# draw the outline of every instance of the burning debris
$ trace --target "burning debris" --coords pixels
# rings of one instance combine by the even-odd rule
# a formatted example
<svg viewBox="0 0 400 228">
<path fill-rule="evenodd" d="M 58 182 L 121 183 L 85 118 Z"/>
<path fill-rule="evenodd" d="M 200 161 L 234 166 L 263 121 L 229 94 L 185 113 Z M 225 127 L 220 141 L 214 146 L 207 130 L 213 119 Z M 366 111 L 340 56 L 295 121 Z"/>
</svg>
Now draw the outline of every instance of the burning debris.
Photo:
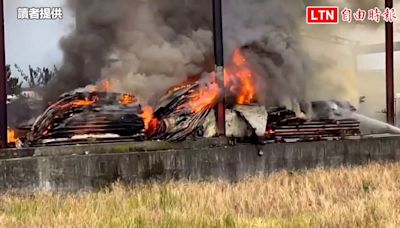
<svg viewBox="0 0 400 228">
<path fill-rule="evenodd" d="M 293 105 L 305 99 L 304 88 L 306 76 L 311 75 L 308 59 L 304 56 L 297 38 L 297 20 L 302 17 L 302 1 L 298 1 L 289 8 L 280 0 L 246 2 L 235 0 L 227 1 L 224 14 L 234 26 L 227 26 L 225 30 L 227 57 L 223 89 L 219 87 L 208 63 L 212 52 L 212 29 L 209 3 L 194 1 L 138 1 L 121 1 L 101 3 L 93 0 L 83 1 L 69 0 L 69 5 L 78 10 L 77 20 L 79 28 L 60 42 L 64 53 L 64 62 L 58 75 L 50 83 L 45 97 L 46 101 L 51 100 L 61 92 L 94 83 L 105 78 L 102 91 L 92 90 L 74 91 L 63 95 L 36 120 L 27 138 L 30 145 L 87 137 L 96 138 L 128 137 L 134 140 L 158 140 L 180 141 L 192 136 L 216 137 L 216 124 L 214 108 L 220 99 L 226 98 L 227 136 L 241 138 L 263 137 L 280 140 L 283 136 L 311 125 L 318 129 L 312 135 L 321 135 L 321 128 L 333 127 L 332 119 L 316 122 L 307 119 L 306 114 L 287 106 L 284 112 L 294 115 L 289 121 L 285 115 L 279 115 L 274 111 L 267 111 L 270 106 L 283 106 L 282 100 L 288 99 Z M 193 80 L 188 80 L 170 89 L 159 100 L 157 95 L 189 75 L 204 75 Z M 284 15 L 285 21 L 276 21 L 276 14 Z M 268 13 L 260 12 L 249 17 L 257 9 L 267 9 Z M 109 92 L 115 81 L 118 85 L 113 92 Z M 290 133 L 282 131 L 288 126 L 292 127 Z M 142 107 L 141 102 L 156 104 Z M 149 102 L 152 94 L 157 102 Z M 135 95 L 122 93 L 127 91 L 133 91 Z M 108 61 L 111 55 L 114 61 Z"/>
<path fill-rule="evenodd" d="M 31 131 L 27 137 L 29 145 L 45 144 L 55 142 L 61 142 L 84 137 L 101 138 L 107 138 L 112 137 L 117 138 L 122 137 L 142 140 L 144 137 L 144 131 L 145 125 L 141 116 L 142 112 L 141 106 L 136 103 L 136 98 L 130 95 L 111 92 L 85 91 L 73 91 L 73 92 L 62 95 L 58 101 L 47 108 L 42 115 L 38 117 L 32 127 Z"/>
<path fill-rule="evenodd" d="M 144 140 L 145 138 L 175 141 L 183 140 L 197 131 L 218 100 L 220 94 L 219 89 L 215 81 L 207 82 L 194 81 L 196 82 L 183 84 L 168 91 L 165 96 L 161 98 L 159 104 L 155 110 L 149 106 L 142 106 L 137 103 L 137 99 L 133 95 L 109 92 L 108 87 L 103 91 L 87 88 L 83 90 L 78 90 L 62 95 L 57 102 L 49 106 L 42 115 L 37 118 L 27 138 L 29 145 L 45 144 L 68 141 L 85 138 L 115 138 L 128 137 L 134 140 Z"/>
<path fill-rule="evenodd" d="M 49 106 L 45 112 L 37 118 L 28 137 L 28 145 L 38 145 L 81 141 L 89 138 L 117 140 L 126 139 L 138 141 L 147 139 L 154 140 L 181 141 L 191 137 L 215 137 L 217 124 L 214 109 L 221 95 L 221 90 L 216 83 L 214 74 L 209 74 L 208 80 L 200 79 L 196 81 L 186 82 L 170 89 L 159 101 L 155 109 L 150 106 L 141 106 L 133 95 L 105 91 L 87 90 L 77 90 L 60 97 L 59 101 Z M 239 93 L 236 97 L 236 105 L 226 110 L 226 132 L 228 137 L 254 140 L 261 137 L 274 142 L 284 142 L 318 140 L 337 139 L 360 135 L 360 124 L 357 120 L 338 116 L 333 109 L 322 108 L 321 102 L 313 102 L 313 109 L 316 119 L 308 119 L 303 116 L 299 117 L 295 112 L 286 108 L 267 108 L 256 103 L 239 104 L 239 101 L 251 101 L 242 98 L 249 93 L 244 84 L 244 88 L 235 87 L 245 95 Z M 238 78 L 246 76 L 239 74 Z"/>
<path fill-rule="evenodd" d="M 160 140 L 179 141 L 191 137 L 213 137 L 217 135 L 214 107 L 224 97 L 226 101 L 226 132 L 228 137 L 243 138 L 265 138 L 276 142 L 332 139 L 360 135 L 360 116 L 356 114 L 354 109 L 338 102 L 314 102 L 308 110 L 301 110 L 299 103 L 309 99 L 314 91 L 308 87 L 309 82 L 317 83 L 316 76 L 329 67 L 323 62 L 333 63 L 333 59 L 315 64 L 303 50 L 310 50 L 310 46 L 305 47 L 300 36 L 298 22 L 303 19 L 306 5 L 318 2 L 280 0 L 252 1 L 229 0 L 223 3 L 225 56 L 224 88 L 220 88 L 216 82 L 212 59 L 213 48 L 210 3 L 206 1 L 181 0 L 160 1 L 125 1 L 67 0 L 67 4 L 76 12 L 77 28 L 60 42 L 64 57 L 58 75 L 51 80 L 44 92 L 45 103 L 60 98 L 48 107 L 34 122 L 26 139 L 26 145 L 38 145 L 60 142 L 83 140 L 90 138 L 117 140 Z M 105 78 L 101 86 L 79 90 L 74 89 L 96 83 Z M 159 100 L 159 95 L 172 85 L 177 85 L 169 89 Z M 10 142 L 14 143 L 16 137 L 11 134 Z M 188 75 L 197 75 L 185 80 Z M 325 94 L 327 88 L 321 88 Z"/>
<path fill-rule="evenodd" d="M 8 146 L 15 147 L 21 147 L 22 142 L 20 140 L 17 134 L 17 131 L 15 129 L 9 128 L 7 130 L 7 140 Z"/>
<path fill-rule="evenodd" d="M 138 141 L 147 139 L 154 140 L 181 141 L 191 137 L 217 137 L 217 126 L 214 109 L 219 100 L 225 95 L 227 101 L 226 114 L 226 137 L 248 139 L 252 142 L 259 142 L 258 138 L 264 138 L 276 142 L 337 139 L 360 134 L 360 124 L 357 120 L 337 115 L 335 111 L 322 103 L 315 102 L 312 106 L 315 116 L 310 113 L 291 110 L 286 107 L 271 109 L 259 103 L 257 82 L 260 76 L 253 69 L 243 49 L 236 49 L 233 54 L 230 62 L 225 70 L 224 88 L 219 88 L 216 79 L 215 73 L 205 73 L 200 77 L 191 77 L 180 84 L 171 88 L 158 100 L 157 105 L 151 106 L 142 106 L 134 95 L 110 92 L 113 86 L 109 81 L 103 81 L 99 87 L 88 87 L 62 95 L 57 102 L 51 105 L 37 118 L 27 138 L 28 145 L 38 145 L 81 141 L 90 138 L 116 140 L 126 139 Z M 345 107 L 345 105 L 337 102 L 336 106 Z"/>
<path fill-rule="evenodd" d="M 255 85 L 256 85 L 255 79 L 256 77 L 253 72 L 250 68 L 249 64 L 241 50 L 235 49 L 233 55 L 232 62 L 229 66 L 225 71 L 225 79 L 224 84 L 227 89 L 231 94 L 236 95 L 236 103 L 240 105 L 249 104 L 256 101 L 256 89 Z"/>
<path fill-rule="evenodd" d="M 155 129 L 152 129 L 150 135 L 160 139 L 164 139 L 172 141 L 177 141 L 185 139 L 189 135 L 195 133 L 204 122 L 206 118 L 219 99 L 220 91 L 216 82 L 213 80 L 202 84 L 200 81 L 190 84 L 185 83 L 180 86 L 173 88 L 160 100 L 159 104 L 154 113 L 154 117 L 158 120 Z"/>
</svg>

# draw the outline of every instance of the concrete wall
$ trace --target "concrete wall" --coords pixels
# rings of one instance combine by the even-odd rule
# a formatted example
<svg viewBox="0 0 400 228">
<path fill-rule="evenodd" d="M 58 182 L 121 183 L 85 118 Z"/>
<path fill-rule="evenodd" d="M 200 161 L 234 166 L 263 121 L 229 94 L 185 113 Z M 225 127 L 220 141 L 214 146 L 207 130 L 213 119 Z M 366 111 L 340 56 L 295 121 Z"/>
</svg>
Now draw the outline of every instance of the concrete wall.
<svg viewBox="0 0 400 228">
<path fill-rule="evenodd" d="M 232 181 L 237 181 L 248 176 L 269 174 L 275 171 L 283 169 L 294 170 L 321 167 L 333 167 L 345 165 L 359 165 L 372 161 L 395 161 L 400 159 L 400 137 L 395 137 L 371 139 L 315 142 L 290 144 L 271 144 L 258 147 L 254 145 L 244 145 L 226 146 L 214 143 L 210 144 L 204 143 L 202 147 L 197 147 L 182 149 L 169 149 L 161 151 L 157 150 L 136 152 L 112 153 L 112 149 L 97 153 L 93 151 L 86 155 L 70 155 L 66 154 L 57 156 L 48 155 L 0 160 L 0 191 L 14 190 L 29 191 L 41 190 L 66 191 L 92 190 L 104 187 L 116 181 L 120 181 L 127 184 L 134 184 L 139 182 L 155 180 L 159 181 L 182 180 L 205 180 L 222 179 Z M 258 155 L 260 149 L 264 152 L 263 156 Z"/>
</svg>

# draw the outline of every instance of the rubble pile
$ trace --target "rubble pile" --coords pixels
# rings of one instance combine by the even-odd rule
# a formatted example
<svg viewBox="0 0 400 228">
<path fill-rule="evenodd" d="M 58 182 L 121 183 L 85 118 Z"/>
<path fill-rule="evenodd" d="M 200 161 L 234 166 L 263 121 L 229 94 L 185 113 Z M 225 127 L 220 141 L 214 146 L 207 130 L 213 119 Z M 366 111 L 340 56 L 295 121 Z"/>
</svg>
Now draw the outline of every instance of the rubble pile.
<svg viewBox="0 0 400 228">
<path fill-rule="evenodd" d="M 274 110 L 270 110 L 266 134 L 270 138 L 274 139 L 279 142 L 307 141 L 324 140 L 341 139 L 352 136 L 358 136 L 361 134 L 360 129 L 360 123 L 358 120 L 344 117 L 339 119 L 327 118 L 309 119 L 297 117 L 293 111 L 282 108 L 278 108 Z M 320 112 L 316 114 L 320 117 Z M 316 113 L 318 110 L 314 110 Z"/>
<path fill-rule="evenodd" d="M 27 146 L 58 144 L 68 142 L 72 143 L 83 142 L 89 138 L 95 138 L 99 142 L 104 141 L 133 140 L 137 141 L 152 140 L 181 141 L 191 137 L 215 137 L 217 133 L 217 126 L 214 109 L 219 99 L 219 89 L 215 82 L 205 82 L 197 81 L 170 89 L 159 101 L 155 109 L 148 110 L 140 105 L 134 96 L 126 94 L 105 91 L 101 92 L 96 91 L 78 90 L 62 95 L 58 101 L 47 108 L 36 120 L 27 136 Z M 343 139 L 347 137 L 360 135 L 360 124 L 358 120 L 339 116 L 334 111 L 324 106 L 322 102 L 317 102 L 312 104 L 314 116 L 309 118 L 297 116 L 295 112 L 284 107 L 268 108 L 258 104 L 235 105 L 231 108 L 226 108 L 226 137 L 254 140 L 258 136 L 273 142 L 296 142 L 301 141 Z"/>
<path fill-rule="evenodd" d="M 274 142 L 305 141 L 312 140 L 342 139 L 351 136 L 360 135 L 360 123 L 355 119 L 347 116 L 337 110 L 354 111 L 349 104 L 338 102 L 315 102 L 311 105 L 313 110 L 309 113 L 299 110 L 300 104 L 291 103 L 296 112 L 286 107 L 271 108 L 261 104 L 257 91 L 261 89 L 257 84 L 260 78 L 248 60 L 246 54 L 247 49 L 259 50 L 259 53 L 270 57 L 274 55 L 254 45 L 235 50 L 231 60 L 224 72 L 224 82 L 222 87 L 218 85 L 215 72 L 204 73 L 200 76 L 190 77 L 185 81 L 168 90 L 155 104 L 142 107 L 139 101 L 134 95 L 111 92 L 112 83 L 108 80 L 103 82 L 102 88 L 91 88 L 79 89 L 62 95 L 56 103 L 50 105 L 36 120 L 26 138 L 26 145 L 44 145 L 78 141 L 83 143 L 90 138 L 100 141 L 112 141 L 125 139 L 138 141 L 149 140 L 181 141 L 192 137 L 217 137 L 217 123 L 214 108 L 224 95 L 226 102 L 226 136 L 250 142 L 259 142 L 259 137 Z M 272 58 L 279 62 L 279 58 Z"/>
<path fill-rule="evenodd" d="M 182 88 L 179 88 L 166 94 L 160 101 L 158 106 L 155 110 L 154 117 L 160 120 L 155 131 L 150 134 L 155 139 L 162 139 L 172 141 L 180 141 L 191 135 L 196 134 L 198 129 L 204 122 L 207 116 L 210 112 L 216 100 L 209 104 L 205 104 L 203 108 L 200 103 L 199 107 L 190 107 L 190 104 L 195 95 L 197 96 L 200 85 L 198 82 Z"/>
<path fill-rule="evenodd" d="M 142 114 L 141 106 L 135 103 L 135 98 L 129 95 L 109 92 L 89 92 L 73 91 L 73 92 L 62 95 L 58 101 L 47 108 L 36 120 L 31 129 L 31 131 L 27 136 L 28 144 L 32 145 L 66 141 L 84 137 L 89 137 L 93 136 L 101 138 L 112 137 L 129 137 L 135 139 L 144 139 L 144 122 L 140 115 Z"/>
</svg>

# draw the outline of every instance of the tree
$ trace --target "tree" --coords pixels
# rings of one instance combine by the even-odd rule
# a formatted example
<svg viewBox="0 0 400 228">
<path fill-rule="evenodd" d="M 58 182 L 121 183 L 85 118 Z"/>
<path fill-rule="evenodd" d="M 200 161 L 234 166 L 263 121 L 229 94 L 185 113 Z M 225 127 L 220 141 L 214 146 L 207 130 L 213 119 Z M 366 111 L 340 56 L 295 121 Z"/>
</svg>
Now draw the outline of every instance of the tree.
<svg viewBox="0 0 400 228">
<path fill-rule="evenodd" d="M 36 69 L 29 65 L 29 75 L 25 74 L 25 72 L 16 64 L 15 63 L 15 67 L 21 75 L 24 81 L 28 84 L 29 88 L 34 88 L 43 87 L 48 84 L 48 83 L 56 74 L 58 70 L 54 65 L 53 70 L 49 70 L 51 69 L 45 67 L 41 68 L 37 67 Z"/>
<path fill-rule="evenodd" d="M 16 78 L 12 77 L 12 75 L 10 65 L 6 65 L 6 73 L 7 85 L 6 89 L 7 95 L 19 95 L 21 92 L 22 82 L 20 82 L 18 78 Z"/>
</svg>

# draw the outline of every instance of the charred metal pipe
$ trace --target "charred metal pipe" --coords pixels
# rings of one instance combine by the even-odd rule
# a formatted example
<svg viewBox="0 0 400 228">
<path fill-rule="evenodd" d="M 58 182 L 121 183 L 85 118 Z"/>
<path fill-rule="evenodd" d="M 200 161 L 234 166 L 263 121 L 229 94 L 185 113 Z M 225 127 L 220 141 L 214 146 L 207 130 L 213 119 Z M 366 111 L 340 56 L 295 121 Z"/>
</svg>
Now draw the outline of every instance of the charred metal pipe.
<svg viewBox="0 0 400 228">
<path fill-rule="evenodd" d="M 222 14 L 222 5 L 221 0 L 213 0 L 213 11 L 214 43 L 215 69 L 216 74 L 218 83 L 221 90 L 221 95 L 220 100 L 217 105 L 217 111 L 216 109 L 217 116 L 218 136 L 225 136 L 225 102 L 224 81 L 224 60 L 223 37 Z"/>
</svg>

